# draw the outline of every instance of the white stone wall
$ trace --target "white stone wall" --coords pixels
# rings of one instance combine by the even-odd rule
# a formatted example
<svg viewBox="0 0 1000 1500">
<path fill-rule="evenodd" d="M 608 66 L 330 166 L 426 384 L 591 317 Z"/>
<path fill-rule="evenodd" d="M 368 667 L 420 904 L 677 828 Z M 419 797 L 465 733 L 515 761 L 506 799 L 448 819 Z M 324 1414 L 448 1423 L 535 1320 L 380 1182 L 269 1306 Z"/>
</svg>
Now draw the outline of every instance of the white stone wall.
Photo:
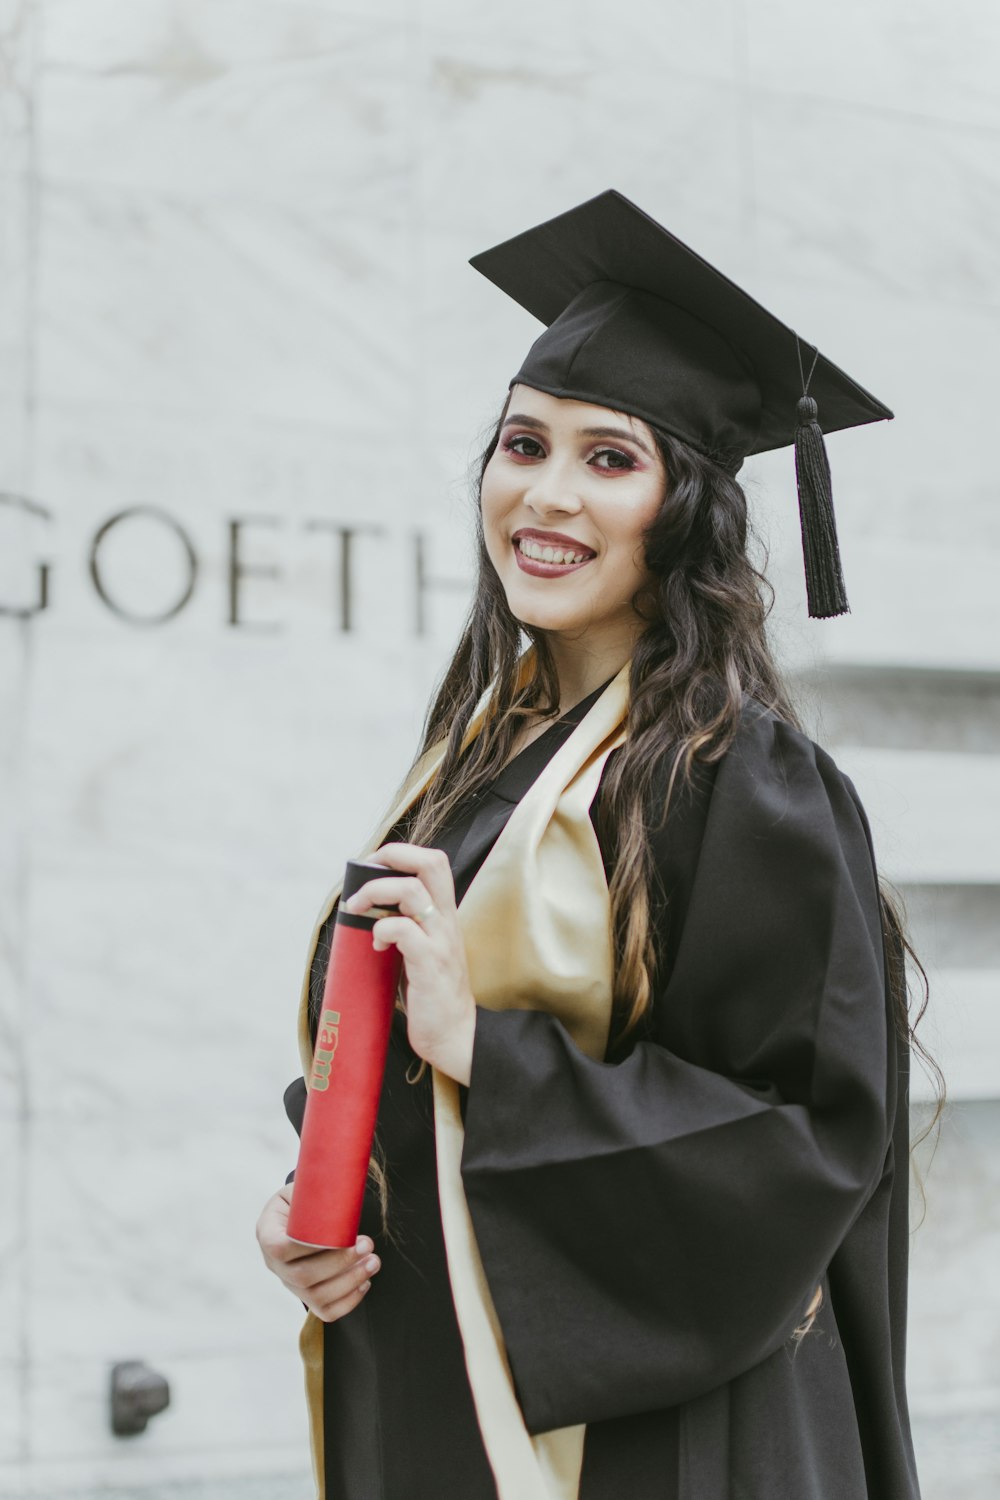
<svg viewBox="0 0 1000 1500">
<path fill-rule="evenodd" d="M 305 945 L 321 897 L 406 767 L 427 695 L 463 611 L 468 575 L 464 470 L 536 325 L 466 266 L 469 254 L 611 185 L 633 197 L 896 408 L 898 419 L 830 440 L 852 616 L 805 625 L 789 453 L 748 465 L 747 478 L 779 588 L 775 635 L 813 718 L 856 779 L 872 813 L 885 868 L 904 888 L 935 984 L 928 1032 L 956 1096 L 915 1246 L 911 1376 L 929 1500 L 985 1497 L 1000 1460 L 978 1436 L 999 1392 L 996 1193 L 988 1191 L 1000 1130 L 1000 615 L 994 352 L 1000 327 L 999 13 L 982 1 L 851 0 L 805 11 L 790 0 L 619 0 L 507 0 L 0 0 L 0 1202 L 0 1493 L 49 1495 L 76 1487 L 306 1472 L 294 1305 L 260 1267 L 251 1231 L 260 1204 L 295 1159 L 279 1093 L 297 1068 L 292 1023 Z M 171 1378 L 175 1403 L 137 1440 L 111 1438 L 104 1391 L 110 1363 L 144 1357 Z"/>
</svg>

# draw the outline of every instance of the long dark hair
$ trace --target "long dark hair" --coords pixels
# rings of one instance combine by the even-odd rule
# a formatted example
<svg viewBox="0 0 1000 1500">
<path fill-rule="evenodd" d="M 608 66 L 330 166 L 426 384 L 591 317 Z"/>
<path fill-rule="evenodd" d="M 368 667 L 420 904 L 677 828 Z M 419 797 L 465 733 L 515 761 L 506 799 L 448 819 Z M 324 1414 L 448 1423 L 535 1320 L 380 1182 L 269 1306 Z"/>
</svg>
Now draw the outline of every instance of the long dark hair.
<svg viewBox="0 0 1000 1500">
<path fill-rule="evenodd" d="M 611 761 L 602 788 L 598 828 L 616 849 L 609 894 L 617 959 L 613 1001 L 613 1036 L 620 1042 L 639 1025 L 651 1006 L 657 961 L 650 920 L 656 876 L 647 830 L 665 816 L 667 807 L 654 805 L 665 755 L 672 766 L 668 795 L 692 776 L 695 764 L 717 762 L 733 740 L 747 695 L 797 728 L 800 724 L 767 640 L 766 623 L 773 600 L 772 589 L 747 552 L 751 536 L 745 493 L 736 479 L 717 463 L 649 423 L 668 475 L 665 499 L 644 537 L 645 561 L 653 580 L 634 601 L 646 625 L 631 657 L 626 741 Z M 519 730 L 528 722 L 556 714 L 559 706 L 558 682 L 544 633 L 515 619 L 485 545 L 481 504 L 476 504 L 477 577 L 469 616 L 427 715 L 420 754 L 444 739 L 444 761 L 415 810 L 406 835 L 414 843 L 429 844 L 457 805 L 490 783 L 507 761 Z M 882 918 L 897 1027 L 925 1062 L 938 1088 L 937 1120 L 943 1103 L 943 1078 L 913 1032 L 927 1004 L 926 977 L 910 946 L 898 903 L 882 888 Z M 497 447 L 506 404 L 477 463 L 476 492 L 479 501 L 486 468 Z M 907 979 L 907 955 L 921 976 L 922 1004 L 911 1018 Z M 468 743 L 469 724 L 486 688 L 492 687 L 489 711 L 480 733 Z M 522 659 L 525 636 L 534 646 L 534 672 L 525 680 Z"/>
</svg>

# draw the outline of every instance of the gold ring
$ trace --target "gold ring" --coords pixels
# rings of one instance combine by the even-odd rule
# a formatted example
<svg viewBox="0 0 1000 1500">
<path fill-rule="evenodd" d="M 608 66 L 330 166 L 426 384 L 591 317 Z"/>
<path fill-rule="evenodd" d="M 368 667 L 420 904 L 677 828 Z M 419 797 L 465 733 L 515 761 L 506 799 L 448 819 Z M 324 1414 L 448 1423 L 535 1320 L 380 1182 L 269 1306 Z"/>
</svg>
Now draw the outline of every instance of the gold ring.
<svg viewBox="0 0 1000 1500">
<path fill-rule="evenodd" d="M 422 912 L 413 915 L 413 920 L 417 921 L 420 925 L 424 924 L 428 917 L 436 912 L 436 907 L 432 901 Z"/>
</svg>

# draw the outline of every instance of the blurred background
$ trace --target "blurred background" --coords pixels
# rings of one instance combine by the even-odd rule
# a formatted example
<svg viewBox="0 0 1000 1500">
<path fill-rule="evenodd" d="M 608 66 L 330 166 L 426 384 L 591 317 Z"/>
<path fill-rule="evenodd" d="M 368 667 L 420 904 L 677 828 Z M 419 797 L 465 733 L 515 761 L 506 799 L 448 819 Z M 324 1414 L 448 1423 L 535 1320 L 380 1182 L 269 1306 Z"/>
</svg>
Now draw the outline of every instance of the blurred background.
<svg viewBox="0 0 1000 1500">
<path fill-rule="evenodd" d="M 805 8 L 792 0 L 506 0 L 0 0 L 0 1495 L 306 1499 L 311 1494 L 296 1338 L 301 1310 L 261 1265 L 252 1225 L 296 1157 L 280 1094 L 298 1070 L 293 1021 L 314 913 L 408 765 L 427 697 L 463 616 L 471 573 L 467 468 L 538 325 L 466 266 L 469 255 L 612 185 L 625 192 L 894 408 L 898 418 L 829 441 L 852 615 L 824 624 L 806 622 L 790 452 L 755 461 L 743 472 L 778 594 L 773 635 L 809 723 L 855 779 L 870 811 L 883 867 L 904 895 L 933 994 L 922 1034 L 945 1068 L 951 1097 L 913 1239 L 909 1380 L 926 1500 L 986 1500 L 1000 1483 L 1000 612 L 995 350 L 1000 339 L 1000 9 L 985 0 L 853 0 Z M 140 1436 L 114 1437 L 109 1426 L 109 1371 L 140 1359 L 169 1380 L 173 1402 Z M 918 1125 L 931 1090 L 919 1076 L 913 1090 Z"/>
</svg>

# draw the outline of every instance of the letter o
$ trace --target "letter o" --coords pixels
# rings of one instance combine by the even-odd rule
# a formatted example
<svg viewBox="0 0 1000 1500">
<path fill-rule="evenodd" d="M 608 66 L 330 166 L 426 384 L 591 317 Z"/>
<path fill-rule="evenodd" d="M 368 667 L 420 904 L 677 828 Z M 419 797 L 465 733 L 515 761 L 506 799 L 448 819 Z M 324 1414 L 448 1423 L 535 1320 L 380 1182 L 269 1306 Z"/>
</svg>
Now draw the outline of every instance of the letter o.
<svg viewBox="0 0 1000 1500">
<path fill-rule="evenodd" d="M 191 599 L 197 578 L 198 560 L 190 538 L 177 521 L 166 512 L 154 506 L 133 506 L 114 514 L 103 523 L 93 537 L 89 560 L 89 569 L 96 593 L 112 612 L 134 624 L 141 625 L 153 625 L 162 623 L 178 615 Z M 111 598 L 104 584 L 100 571 L 98 553 L 104 540 L 112 529 L 124 520 L 138 515 L 150 516 L 161 521 L 171 529 L 180 540 L 187 558 L 188 576 L 184 590 L 174 605 L 166 611 L 153 615 L 141 615 L 122 607 Z"/>
</svg>

